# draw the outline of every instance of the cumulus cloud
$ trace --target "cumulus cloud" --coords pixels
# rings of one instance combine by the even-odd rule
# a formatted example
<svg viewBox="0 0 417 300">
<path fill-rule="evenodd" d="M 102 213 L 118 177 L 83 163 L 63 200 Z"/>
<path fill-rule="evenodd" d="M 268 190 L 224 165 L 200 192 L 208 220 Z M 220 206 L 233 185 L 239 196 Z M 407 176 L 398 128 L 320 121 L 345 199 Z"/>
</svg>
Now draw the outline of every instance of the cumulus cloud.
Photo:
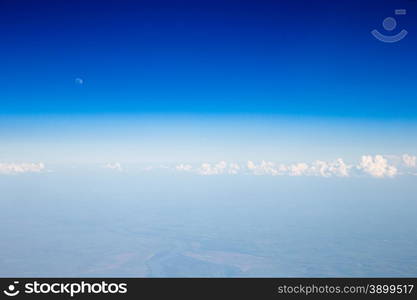
<svg viewBox="0 0 417 300">
<path fill-rule="evenodd" d="M 279 175 L 277 166 L 272 162 L 263 161 L 258 165 L 252 161 L 248 161 L 246 166 L 249 171 L 255 175 L 270 175 L 274 176 Z"/>
<path fill-rule="evenodd" d="M 0 174 L 12 174 L 33 173 L 37 173 L 41 172 L 45 170 L 45 166 L 44 163 L 0 163 Z"/>
<path fill-rule="evenodd" d="M 182 171 L 189 172 L 193 170 L 193 166 L 189 164 L 181 164 L 176 166 L 175 165 L 175 169 L 178 171 Z"/>
<path fill-rule="evenodd" d="M 285 164 L 262 160 L 263 161 L 257 162 L 250 160 L 245 163 L 238 163 L 222 161 L 215 163 L 204 163 L 200 165 L 183 164 L 177 165 L 174 169 L 178 171 L 189 172 L 201 175 L 239 174 L 246 175 L 269 176 L 312 176 L 328 178 L 331 177 L 348 177 L 362 175 L 366 175 L 378 178 L 393 177 L 400 175 L 417 175 L 413 168 L 417 167 L 417 160 L 416 156 L 405 154 L 401 156 L 389 155 L 374 155 L 376 156 L 366 155 L 362 156 L 358 162 L 352 164 L 346 163 L 341 157 L 335 160 L 329 161 L 318 160 L 313 162 L 297 162 L 290 164 Z"/>
<path fill-rule="evenodd" d="M 292 176 L 297 176 L 308 175 L 309 167 L 309 165 L 305 163 L 295 163 L 297 164 L 290 165 L 289 168 L 289 175 Z"/>
<path fill-rule="evenodd" d="M 207 163 L 203 163 L 198 170 L 197 170 L 200 175 L 217 175 L 225 173 L 228 166 L 226 162 L 225 161 L 221 161 L 221 162 L 214 164 Z"/>
<path fill-rule="evenodd" d="M 239 173 L 241 169 L 240 165 L 236 163 L 228 163 L 224 161 L 221 161 L 217 163 L 203 163 L 200 165 L 195 167 L 190 164 L 180 164 L 175 166 L 174 169 L 178 171 L 185 172 L 190 172 L 195 173 L 201 175 L 213 175 L 228 174 L 235 175 Z"/>
<path fill-rule="evenodd" d="M 239 165 L 240 164 L 234 163 L 230 163 L 229 166 L 228 173 L 231 174 L 235 175 L 238 174 L 241 168 Z"/>
<path fill-rule="evenodd" d="M 348 177 L 349 175 L 349 169 L 353 166 L 347 165 L 342 159 L 338 159 L 333 162 L 317 161 L 312 164 L 301 162 L 296 163 L 287 165 L 283 164 L 277 164 L 273 162 L 263 161 L 257 165 L 252 161 L 248 161 L 247 166 L 248 171 L 256 175 L 264 175 L 281 176 L 285 175 L 290 176 L 316 176 L 329 177 L 333 176 Z"/>
<path fill-rule="evenodd" d="M 113 170 L 121 172 L 122 170 L 123 172 L 123 168 L 122 168 L 121 164 L 116 162 L 117 163 L 109 163 L 104 166 L 104 168 Z"/>
<path fill-rule="evenodd" d="M 373 157 L 369 155 L 364 155 L 366 156 L 362 156 L 361 161 L 358 167 L 360 169 L 374 177 L 380 178 L 385 177 L 393 177 L 398 174 L 398 170 L 394 165 L 389 165 L 387 160 L 384 156 L 380 155 L 376 155 Z"/>
<path fill-rule="evenodd" d="M 416 156 L 412 156 L 407 154 L 404 154 L 402 157 L 402 159 L 405 165 L 408 167 L 412 168 L 417 166 L 417 158 Z"/>
<path fill-rule="evenodd" d="M 311 166 L 310 171 L 313 175 L 325 177 L 337 176 L 340 177 L 346 177 L 350 176 L 350 170 L 352 166 L 347 164 L 340 158 L 339 158 L 335 161 L 329 162 L 321 161 L 317 161 Z"/>
</svg>

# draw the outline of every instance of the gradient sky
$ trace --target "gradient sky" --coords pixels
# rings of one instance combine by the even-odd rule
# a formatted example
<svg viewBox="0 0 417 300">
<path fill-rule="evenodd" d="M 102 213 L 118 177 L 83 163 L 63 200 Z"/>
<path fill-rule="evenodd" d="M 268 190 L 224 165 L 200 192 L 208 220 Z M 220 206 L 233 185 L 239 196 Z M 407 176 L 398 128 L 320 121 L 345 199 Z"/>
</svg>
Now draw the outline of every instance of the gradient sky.
<svg viewBox="0 0 417 300">
<path fill-rule="evenodd" d="M 86 160 L 99 159 L 160 161 L 187 159 L 253 158 L 310 159 L 319 156 L 334 158 L 340 155 L 351 157 L 368 152 L 413 152 L 416 146 L 414 137 L 417 121 L 416 57 L 417 45 L 417 1 L 122 1 L 19 1 L 5 0 L 0 2 L 0 56 L 1 66 L 0 79 L 1 123 L 2 160 Z M 393 16 L 396 8 L 406 8 L 407 16 L 397 16 L 398 30 L 405 28 L 411 33 L 401 42 L 394 44 L 381 43 L 370 35 L 372 28 L 384 32 L 381 24 L 384 17 Z"/>
<path fill-rule="evenodd" d="M 220 276 L 224 274 L 230 276 L 417 276 L 417 255 L 416 182 L 417 174 L 417 1 L 413 0 L 331 0 L 218 1 L 38 0 L 0 0 L 0 221 L 0 276 Z M 391 44 L 380 42 L 371 35 L 371 30 L 383 31 L 382 21 L 389 16 L 397 18 L 398 26 L 393 35 L 405 28 L 410 33 L 403 41 Z M 407 16 L 394 16 L 394 9 L 407 9 Z"/>
</svg>

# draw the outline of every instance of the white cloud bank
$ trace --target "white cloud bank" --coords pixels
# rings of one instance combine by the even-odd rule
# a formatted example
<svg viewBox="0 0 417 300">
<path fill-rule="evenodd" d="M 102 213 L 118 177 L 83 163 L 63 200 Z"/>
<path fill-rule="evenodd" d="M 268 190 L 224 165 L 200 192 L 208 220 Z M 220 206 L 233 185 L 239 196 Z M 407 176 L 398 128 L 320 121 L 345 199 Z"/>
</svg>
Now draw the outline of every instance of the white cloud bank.
<svg viewBox="0 0 417 300">
<path fill-rule="evenodd" d="M 221 161 L 216 163 L 210 163 L 206 162 L 198 165 L 194 164 L 180 164 L 172 166 L 163 165 L 146 167 L 144 171 L 163 169 L 196 174 L 204 176 L 219 175 L 246 175 L 269 176 L 289 176 L 293 177 L 302 176 L 311 176 L 328 178 L 333 177 L 361 177 L 368 176 L 376 178 L 391 178 L 402 175 L 408 175 L 417 176 L 417 157 L 409 154 L 397 155 L 379 155 L 364 155 L 355 163 L 347 163 L 341 158 L 331 161 L 318 160 L 311 163 L 307 162 L 297 162 L 289 164 L 278 163 L 270 161 L 262 161 L 258 162 L 250 161 L 243 163 Z M 44 163 L 0 163 L 0 175 L 4 175 L 30 173 L 38 173 L 46 171 Z M 125 171 L 119 162 L 103 164 L 103 168 L 119 172 Z"/>
<path fill-rule="evenodd" d="M 197 169 L 197 173 L 201 175 L 209 175 L 228 174 L 238 174 L 240 170 L 241 169 L 239 165 L 235 163 L 228 163 L 224 161 L 214 164 L 204 163 Z"/>
<path fill-rule="evenodd" d="M 217 163 L 206 163 L 196 166 L 189 164 L 182 164 L 175 166 L 175 170 L 183 172 L 189 172 L 201 175 L 212 175 L 229 174 L 234 175 L 241 174 L 279 176 L 304 176 L 333 177 L 369 176 L 377 178 L 391 178 L 400 175 L 416 175 L 417 169 L 416 156 L 405 154 L 400 157 L 392 156 L 374 155 L 376 156 L 366 155 L 362 156 L 359 162 L 355 164 L 348 164 L 343 159 L 339 158 L 333 161 L 324 161 L 318 160 L 312 163 L 300 162 L 289 164 L 281 164 L 269 161 L 262 161 L 258 163 L 251 161 L 242 164 L 234 163 L 229 163 L 225 161 L 221 161 Z"/>
<path fill-rule="evenodd" d="M 397 175 L 398 171 L 397 167 L 393 166 L 394 165 L 389 165 L 387 159 L 381 155 L 377 155 L 374 157 L 368 155 L 366 156 L 362 156 L 360 164 L 357 168 L 367 173 L 374 177 L 382 178 L 383 177 L 393 177 Z"/>
<path fill-rule="evenodd" d="M 116 171 L 122 172 L 123 170 L 122 165 L 120 163 L 116 162 L 117 163 L 106 163 L 108 164 L 104 165 L 104 168 Z"/>
<path fill-rule="evenodd" d="M 415 156 L 411 156 L 407 154 L 404 154 L 402 157 L 402 159 L 405 165 L 408 167 L 412 168 L 417 166 L 417 157 Z"/>
<path fill-rule="evenodd" d="M 252 161 L 248 161 L 246 164 L 230 163 L 223 161 L 214 164 L 204 163 L 199 166 L 195 167 L 189 164 L 180 164 L 175 167 L 176 171 L 193 172 L 202 175 L 211 175 L 230 174 L 232 175 L 243 174 L 281 176 L 315 176 L 330 177 L 334 176 L 345 177 L 349 176 L 349 170 L 352 166 L 348 165 L 341 159 L 337 159 L 336 161 L 332 162 L 317 161 L 312 164 L 302 163 L 297 163 L 289 165 L 273 163 L 275 162 L 263 161 L 258 164 Z"/>
<path fill-rule="evenodd" d="M 33 173 L 37 173 L 41 172 L 45 170 L 45 165 L 42 163 L 0 163 L 0 174 L 8 174 L 6 175 L 12 174 Z"/>
</svg>

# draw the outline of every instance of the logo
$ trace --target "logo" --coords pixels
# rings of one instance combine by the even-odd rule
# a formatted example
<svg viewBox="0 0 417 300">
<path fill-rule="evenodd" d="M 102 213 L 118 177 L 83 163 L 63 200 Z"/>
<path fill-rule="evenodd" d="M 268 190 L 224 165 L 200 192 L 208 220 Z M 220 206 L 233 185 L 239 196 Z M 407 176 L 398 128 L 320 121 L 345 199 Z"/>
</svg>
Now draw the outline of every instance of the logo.
<svg viewBox="0 0 417 300">
<path fill-rule="evenodd" d="M 16 289 L 16 285 L 20 282 L 18 281 L 14 281 L 14 283 L 9 285 L 7 290 L 5 290 L 3 291 L 5 295 L 13 297 L 14 296 L 18 295 L 20 291 Z"/>
<path fill-rule="evenodd" d="M 127 283 L 109 283 L 105 281 L 99 281 L 87 282 L 83 281 L 79 282 L 62 282 L 56 281 L 44 282 L 35 280 L 35 281 L 23 283 L 20 289 L 16 288 L 20 281 L 14 281 L 13 284 L 9 284 L 3 292 L 6 296 L 13 297 L 19 294 L 68 294 L 71 298 L 79 294 L 126 294 L 128 290 Z"/>
<path fill-rule="evenodd" d="M 394 35 L 386 35 L 379 32 L 379 31 L 375 29 L 371 31 L 371 33 L 375 38 L 382 42 L 389 43 L 393 43 L 398 42 L 405 38 L 407 36 L 408 32 L 408 31 L 404 29 L 402 30 L 398 33 Z M 388 32 L 391 32 L 396 29 L 397 25 L 397 22 L 395 18 L 392 17 L 388 17 L 384 19 L 382 24 L 384 29 Z M 406 15 L 407 13 L 406 9 L 396 9 L 395 11 L 395 15 Z"/>
</svg>

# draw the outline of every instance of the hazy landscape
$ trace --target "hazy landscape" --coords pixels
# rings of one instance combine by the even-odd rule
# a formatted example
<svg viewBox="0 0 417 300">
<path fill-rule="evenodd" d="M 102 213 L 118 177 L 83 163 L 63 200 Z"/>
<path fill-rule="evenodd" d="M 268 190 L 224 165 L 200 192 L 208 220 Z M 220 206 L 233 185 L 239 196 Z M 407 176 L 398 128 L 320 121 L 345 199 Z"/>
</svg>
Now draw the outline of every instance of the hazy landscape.
<svg viewBox="0 0 417 300">
<path fill-rule="evenodd" d="M 239 176 L 198 177 L 193 175 L 153 174 L 149 175 L 105 174 L 74 174 L 60 175 L 54 173 L 4 177 L 0 178 L 1 200 L 0 234 L 2 241 L 0 251 L 0 276 L 167 276 L 171 277 L 206 276 L 417 276 L 417 227 L 415 194 L 417 189 L 410 177 L 392 180 L 362 179 L 290 178 Z"/>
</svg>

